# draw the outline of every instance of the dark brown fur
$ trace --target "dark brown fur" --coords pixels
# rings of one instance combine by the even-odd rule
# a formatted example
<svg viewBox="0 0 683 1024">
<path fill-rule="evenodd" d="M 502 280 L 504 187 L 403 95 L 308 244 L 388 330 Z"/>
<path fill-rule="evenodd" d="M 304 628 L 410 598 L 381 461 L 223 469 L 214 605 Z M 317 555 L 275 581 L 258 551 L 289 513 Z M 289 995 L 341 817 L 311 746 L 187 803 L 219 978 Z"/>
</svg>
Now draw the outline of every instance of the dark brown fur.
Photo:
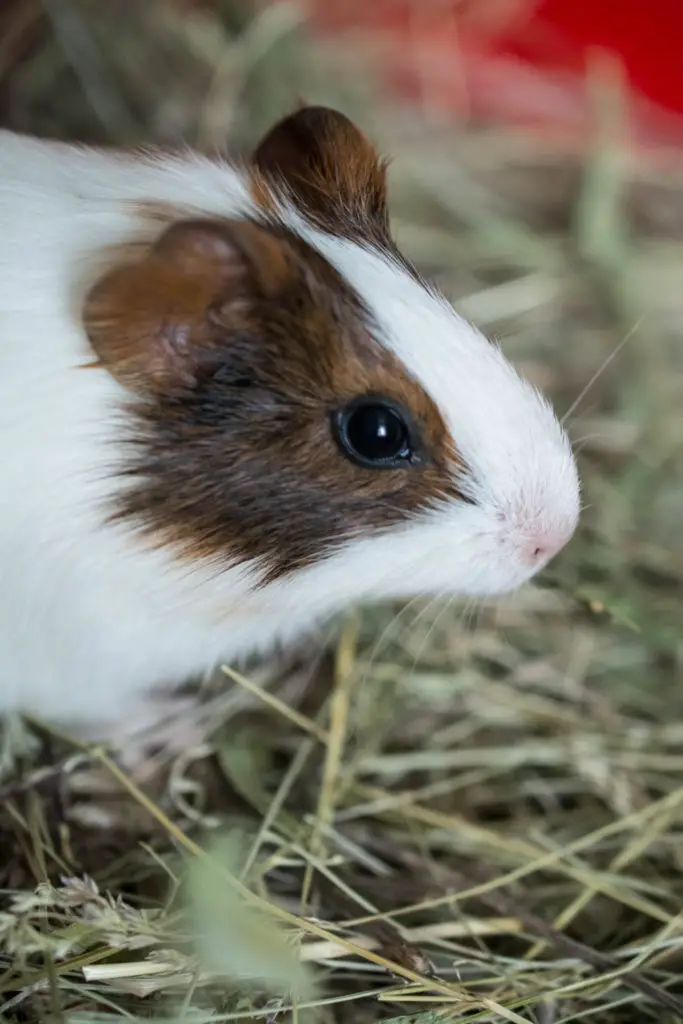
<svg viewBox="0 0 683 1024">
<path fill-rule="evenodd" d="M 390 231 L 387 191 L 388 162 L 380 157 L 372 144 L 354 123 L 338 111 L 319 106 L 305 106 L 277 123 L 256 148 L 253 161 L 252 192 L 256 202 L 267 210 L 272 208 L 274 195 L 281 194 L 283 187 L 311 223 L 328 233 L 383 250 L 412 275 L 418 277 L 417 271 L 396 246 Z"/>
<path fill-rule="evenodd" d="M 386 182 L 387 166 L 361 131 L 341 113 L 322 107 L 310 106 L 300 110 L 276 124 L 257 147 L 254 157 L 254 167 L 277 186 L 286 183 L 300 204 L 310 216 L 324 226 L 336 230 L 341 222 L 359 234 L 371 232 L 378 237 L 389 240 L 389 225 Z"/>
<path fill-rule="evenodd" d="M 130 458 L 126 471 L 131 485 L 115 513 L 164 543 L 172 544 L 190 558 L 207 557 L 217 565 L 256 559 L 268 581 L 313 562 L 346 538 L 394 526 L 443 498 L 458 497 L 459 459 L 442 418 L 430 398 L 381 343 L 369 313 L 339 275 L 315 250 L 285 228 L 245 222 L 195 221 L 173 225 L 139 261 L 116 266 L 91 292 L 84 310 L 86 328 L 99 361 L 135 395 Z M 385 396 L 407 407 L 420 433 L 420 463 L 392 470 L 363 469 L 349 461 L 338 448 L 331 429 L 331 415 L 354 397 L 371 393 Z M 384 208 L 378 190 L 372 208 Z M 355 163 L 364 183 L 368 174 Z"/>
</svg>

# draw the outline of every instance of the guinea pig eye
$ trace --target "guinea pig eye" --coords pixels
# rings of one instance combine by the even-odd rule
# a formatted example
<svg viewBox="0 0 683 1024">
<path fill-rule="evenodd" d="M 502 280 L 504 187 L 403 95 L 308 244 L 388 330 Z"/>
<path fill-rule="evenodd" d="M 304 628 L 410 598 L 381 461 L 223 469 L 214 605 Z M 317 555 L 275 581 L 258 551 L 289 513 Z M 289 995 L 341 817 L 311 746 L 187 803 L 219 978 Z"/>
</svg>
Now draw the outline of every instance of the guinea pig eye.
<svg viewBox="0 0 683 1024">
<path fill-rule="evenodd" d="M 413 430 L 406 412 L 389 399 L 368 396 L 355 400 L 334 415 L 333 422 L 336 439 L 343 453 L 350 459 L 360 465 L 371 468 L 396 468 L 414 461 L 416 454 Z"/>
</svg>

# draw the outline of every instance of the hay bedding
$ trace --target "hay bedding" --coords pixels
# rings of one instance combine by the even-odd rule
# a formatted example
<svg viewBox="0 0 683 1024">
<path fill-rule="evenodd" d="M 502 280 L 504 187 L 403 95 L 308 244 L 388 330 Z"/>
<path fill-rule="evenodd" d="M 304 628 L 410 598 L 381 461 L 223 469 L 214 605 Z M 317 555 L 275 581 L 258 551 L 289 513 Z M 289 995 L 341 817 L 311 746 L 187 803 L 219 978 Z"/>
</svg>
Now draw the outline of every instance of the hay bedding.
<svg viewBox="0 0 683 1024">
<path fill-rule="evenodd" d="M 482 327 L 494 335 L 569 415 L 585 485 L 587 507 L 579 535 L 538 585 L 495 607 L 429 606 L 361 610 L 290 658 L 206 685 L 196 723 L 202 740 L 180 755 L 151 754 L 133 774 L 104 751 L 85 751 L 37 726 L 8 725 L 3 736 L 0 831 L 0 1020 L 99 1023 L 127 1020 L 337 1022 L 477 1020 L 611 1024 L 683 1021 L 681 835 L 683 820 L 682 558 L 681 519 L 683 180 L 676 153 L 654 163 L 628 150 L 614 94 L 596 85 L 596 136 L 585 146 L 551 143 L 492 126 L 452 127 L 374 97 L 365 54 L 309 43 L 293 7 L 253 15 L 244 4 L 21 2 L 4 4 L 0 51 L 0 111 L 4 124 L 49 135 L 104 141 L 188 140 L 204 146 L 245 146 L 298 95 L 340 104 L 363 121 L 397 157 L 393 170 L 395 226 L 406 247 Z"/>
</svg>

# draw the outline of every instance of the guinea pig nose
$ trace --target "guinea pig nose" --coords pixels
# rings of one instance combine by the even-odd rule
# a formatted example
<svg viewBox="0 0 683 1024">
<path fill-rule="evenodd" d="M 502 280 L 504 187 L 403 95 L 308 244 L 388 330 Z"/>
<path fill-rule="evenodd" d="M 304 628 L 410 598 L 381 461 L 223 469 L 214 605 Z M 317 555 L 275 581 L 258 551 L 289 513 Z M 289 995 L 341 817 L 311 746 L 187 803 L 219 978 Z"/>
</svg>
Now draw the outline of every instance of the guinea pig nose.
<svg viewBox="0 0 683 1024">
<path fill-rule="evenodd" d="M 525 561 L 534 564 L 547 562 L 557 554 L 566 544 L 571 536 L 572 530 L 564 527 L 540 529 L 524 536 L 522 548 Z"/>
</svg>

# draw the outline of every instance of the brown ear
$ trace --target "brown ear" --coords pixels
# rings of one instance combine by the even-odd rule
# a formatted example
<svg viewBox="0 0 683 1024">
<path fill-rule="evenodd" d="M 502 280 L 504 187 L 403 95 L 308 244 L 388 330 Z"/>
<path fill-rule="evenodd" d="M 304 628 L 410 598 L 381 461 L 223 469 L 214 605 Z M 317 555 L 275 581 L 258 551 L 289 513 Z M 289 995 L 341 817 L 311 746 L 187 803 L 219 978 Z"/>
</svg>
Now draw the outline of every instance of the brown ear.
<svg viewBox="0 0 683 1024">
<path fill-rule="evenodd" d="M 127 388 L 145 395 L 191 388 L 195 383 L 199 369 L 230 331 L 246 327 L 254 298 L 273 298 L 286 289 L 293 272 L 286 245 L 268 231 L 250 222 L 186 221 L 170 226 L 138 262 L 122 264 L 109 271 L 87 294 L 82 315 L 88 337 L 100 363 Z"/>
<path fill-rule="evenodd" d="M 347 220 L 371 224 L 376 230 L 388 231 L 386 164 L 360 129 L 342 113 L 322 106 L 305 106 L 276 124 L 257 147 L 253 157 L 254 166 L 270 183 L 284 182 L 307 212 L 326 223 L 335 217 L 342 232 Z"/>
</svg>

